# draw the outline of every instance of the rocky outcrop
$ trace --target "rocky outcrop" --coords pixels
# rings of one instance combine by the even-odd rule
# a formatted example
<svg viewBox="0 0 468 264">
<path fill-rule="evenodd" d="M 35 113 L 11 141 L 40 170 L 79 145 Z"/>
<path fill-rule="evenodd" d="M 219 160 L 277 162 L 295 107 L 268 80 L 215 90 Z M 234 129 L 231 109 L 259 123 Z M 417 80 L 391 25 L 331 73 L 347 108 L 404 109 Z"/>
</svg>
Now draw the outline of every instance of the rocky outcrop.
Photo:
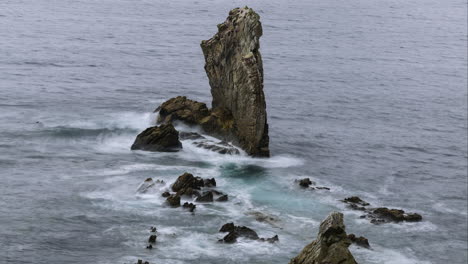
<svg viewBox="0 0 468 264">
<path fill-rule="evenodd" d="M 390 209 L 385 207 L 373 208 L 366 208 L 371 204 L 367 202 L 356 196 L 346 198 L 341 202 L 347 203 L 351 209 L 362 211 L 368 213 L 360 217 L 370 219 L 370 223 L 379 224 L 393 222 L 404 222 L 402 221 L 411 222 L 417 222 L 422 220 L 422 216 L 417 213 L 408 213 L 403 210 L 399 209 Z"/>
<path fill-rule="evenodd" d="M 161 151 L 159 152 L 174 152 L 179 150 L 183 147 L 179 139 L 179 134 L 172 124 L 168 123 L 169 124 L 163 124 L 159 126 L 149 127 L 139 134 L 131 147 L 132 150 Z"/>
<path fill-rule="evenodd" d="M 259 156 L 269 156 L 269 140 L 265 98 L 263 90 L 263 69 L 259 40 L 263 33 L 259 15 L 250 8 L 236 8 L 230 11 L 226 21 L 218 25 L 218 31 L 210 40 L 202 41 L 201 46 L 205 59 L 205 70 L 209 79 L 213 99 L 212 104 L 213 109 L 225 109 L 231 113 L 235 123 L 234 134 L 239 145 L 249 154 Z"/>
<path fill-rule="evenodd" d="M 269 140 L 265 98 L 263 90 L 263 68 L 261 55 L 259 49 L 259 39 L 263 33 L 259 15 L 248 7 L 232 9 L 226 21 L 218 25 L 218 31 L 211 39 L 202 41 L 201 46 L 205 59 L 205 68 L 211 88 L 212 100 L 212 109 L 208 109 L 206 104 L 188 99 L 184 96 L 172 98 L 165 102 L 155 110 L 159 114 L 158 123 L 170 123 L 176 121 L 182 121 L 187 124 L 200 126 L 204 132 L 230 142 L 246 151 L 248 155 L 265 157 L 269 156 Z M 208 148 L 224 154 L 236 154 L 236 148 L 224 148 L 217 146 Z"/>
<path fill-rule="evenodd" d="M 357 237 L 356 235 L 352 234 L 348 234 L 348 237 L 352 243 L 357 245 L 358 246 L 370 249 L 370 245 L 368 239 L 362 236 Z"/>
<path fill-rule="evenodd" d="M 228 223 L 224 225 L 223 225 L 219 231 L 220 232 L 227 232 L 229 233 L 222 238 L 224 239 L 220 239 L 219 242 L 227 243 L 231 244 L 232 243 L 236 243 L 238 238 L 242 237 L 253 240 L 266 241 L 272 243 L 279 241 L 279 239 L 277 235 L 274 236 L 270 238 L 260 238 L 256 232 L 250 228 L 249 228 L 245 226 L 235 226 L 234 223 Z"/>
<path fill-rule="evenodd" d="M 316 263 L 339 264 L 355 264 L 357 263 L 348 248 L 351 243 L 346 234 L 343 219 L 343 214 L 337 212 L 333 212 L 321 223 L 317 239 L 305 247 L 299 254 L 299 255 L 292 259 L 289 264 L 312 264 Z"/>
</svg>

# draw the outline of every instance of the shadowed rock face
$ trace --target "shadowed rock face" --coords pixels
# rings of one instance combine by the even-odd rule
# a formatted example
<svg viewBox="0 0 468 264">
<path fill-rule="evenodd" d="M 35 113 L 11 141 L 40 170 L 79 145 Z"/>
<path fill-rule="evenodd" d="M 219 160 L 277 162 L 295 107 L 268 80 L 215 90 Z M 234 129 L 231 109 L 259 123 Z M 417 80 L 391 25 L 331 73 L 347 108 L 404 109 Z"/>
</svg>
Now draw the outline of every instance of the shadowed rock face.
<svg viewBox="0 0 468 264">
<path fill-rule="evenodd" d="M 299 254 L 299 255 L 292 259 L 289 264 L 312 264 L 316 263 L 339 264 L 357 264 L 354 258 L 348 248 L 351 242 L 346 233 L 343 221 L 343 214 L 337 212 L 333 212 L 321 223 L 317 239 L 305 247 Z"/>
<path fill-rule="evenodd" d="M 144 150 L 151 151 L 172 152 L 180 150 L 182 148 L 182 144 L 179 140 L 179 135 L 178 131 L 174 128 L 172 124 L 163 124 L 160 126 L 149 127 L 138 135 L 131 147 L 132 150 Z"/>
<path fill-rule="evenodd" d="M 262 35 L 262 28 L 259 15 L 249 8 L 245 7 L 231 10 L 228 17 L 224 23 L 218 25 L 218 31 L 211 39 L 202 41 L 201 46 L 205 59 L 205 68 L 211 88 L 213 111 L 227 111 L 233 116 L 234 126 L 230 131 L 237 144 L 249 154 L 256 156 L 269 156 L 269 141 L 265 99 L 263 89 L 263 69 L 261 55 L 259 51 L 259 39 Z"/>
</svg>

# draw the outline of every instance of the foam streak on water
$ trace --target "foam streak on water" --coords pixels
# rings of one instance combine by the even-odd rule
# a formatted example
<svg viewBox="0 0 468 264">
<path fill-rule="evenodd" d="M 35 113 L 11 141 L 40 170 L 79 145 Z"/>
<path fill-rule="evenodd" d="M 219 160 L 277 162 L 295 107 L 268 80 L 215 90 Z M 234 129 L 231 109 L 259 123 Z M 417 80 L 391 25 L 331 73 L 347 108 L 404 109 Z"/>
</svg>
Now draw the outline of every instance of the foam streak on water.
<svg viewBox="0 0 468 264">
<path fill-rule="evenodd" d="M 344 212 L 348 232 L 368 237 L 373 250 L 350 247 L 359 263 L 467 263 L 467 53 L 466 2 L 459 0 L 274 1 L 90 0 L 2 0 L 0 4 L 0 263 L 133 263 L 139 258 L 162 264 L 205 263 L 286 263 L 315 238 L 320 222 L 333 210 Z M 129 150 L 136 135 L 157 120 L 153 110 L 166 99 L 180 94 L 209 103 L 211 97 L 199 43 L 214 34 L 217 24 L 224 20 L 231 7 L 252 6 L 261 16 L 264 32 L 261 40 L 272 157 L 265 159 L 217 154 L 196 147 L 189 141 L 183 141 L 184 149 L 177 153 L 153 153 Z M 161 194 L 183 172 L 217 180 L 219 190 L 229 194 L 230 202 L 198 205 L 194 215 L 184 210 L 165 207 Z M 422 223 L 373 225 L 338 200 L 356 194 L 373 205 L 399 208 L 423 214 Z M 226 221 L 248 226 L 264 237 L 279 236 L 279 243 L 273 244 L 242 240 L 232 246 L 215 243 L 223 234 L 217 232 Z M 296 187 L 293 180 L 308 177 L 331 190 L 306 191 Z M 148 176 L 166 182 L 142 194 L 135 191 Z M 150 227 L 158 226 L 158 242 L 154 250 L 145 250 Z M 275 223 L 258 222 L 253 215 L 260 212 L 278 219 Z"/>
</svg>

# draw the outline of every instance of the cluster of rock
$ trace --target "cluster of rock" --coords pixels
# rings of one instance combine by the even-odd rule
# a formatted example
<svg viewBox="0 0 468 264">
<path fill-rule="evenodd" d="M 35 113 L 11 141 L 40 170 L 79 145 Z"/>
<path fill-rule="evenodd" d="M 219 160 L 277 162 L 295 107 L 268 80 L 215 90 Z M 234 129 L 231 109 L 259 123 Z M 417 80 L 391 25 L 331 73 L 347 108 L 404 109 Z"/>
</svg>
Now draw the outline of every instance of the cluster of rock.
<svg viewBox="0 0 468 264">
<path fill-rule="evenodd" d="M 223 239 L 218 240 L 218 242 L 229 243 L 235 243 L 239 237 L 242 237 L 247 238 L 253 240 L 264 241 L 272 243 L 279 241 L 279 239 L 277 235 L 274 236 L 270 238 L 260 238 L 256 232 L 250 228 L 249 228 L 245 226 L 235 226 L 234 223 L 228 223 L 223 225 L 219 231 L 220 232 L 227 232 L 229 233 L 222 238 Z"/>
<path fill-rule="evenodd" d="M 390 209 L 385 207 L 373 208 L 367 208 L 370 204 L 364 201 L 360 198 L 356 196 L 352 196 L 344 199 L 343 202 L 348 204 L 350 208 L 356 210 L 363 211 L 367 214 L 361 216 L 361 218 L 365 218 L 370 219 L 370 223 L 378 224 L 392 222 L 404 222 L 402 221 L 411 222 L 417 222 L 422 220 L 422 215 L 415 213 L 407 213 L 403 210 L 399 209 Z"/>
<path fill-rule="evenodd" d="M 310 178 L 302 178 L 304 179 L 296 180 L 294 181 L 301 187 L 305 189 L 316 190 L 330 190 L 330 188 L 328 187 L 320 186 L 316 186 L 316 184 L 315 182 L 310 180 Z"/>
<path fill-rule="evenodd" d="M 190 198 L 196 197 L 194 202 L 204 203 L 216 201 L 219 202 L 223 202 L 228 201 L 228 195 L 214 189 L 212 188 L 216 186 L 216 181 L 214 178 L 210 178 L 204 179 L 200 177 L 196 177 L 191 174 L 186 172 L 178 177 L 177 179 L 171 187 L 172 193 L 167 191 L 162 194 L 163 197 L 166 197 L 166 201 L 170 206 L 175 207 L 179 207 L 181 204 L 181 197 L 184 196 Z M 185 208 L 193 212 L 197 206 L 192 203 L 187 202 L 183 204 L 183 208 Z"/>
<path fill-rule="evenodd" d="M 260 51 L 259 39 L 263 33 L 259 15 L 248 7 L 232 9 L 226 21 L 218 25 L 218 31 L 211 39 L 200 42 L 205 60 L 205 68 L 211 88 L 212 100 L 212 109 L 208 109 L 207 104 L 187 99 L 184 95 L 172 98 L 165 102 L 155 110 L 159 115 L 157 122 L 162 125 L 148 128 L 138 135 L 131 149 L 155 151 L 176 151 L 182 148 L 178 133 L 173 126 L 173 122 L 182 122 L 191 126 L 197 126 L 206 133 L 215 137 L 222 139 L 222 142 L 231 142 L 245 151 L 248 155 L 265 157 L 269 157 L 269 140 L 265 98 L 263 90 L 263 66 Z M 209 146 L 199 141 L 198 146 L 225 154 L 236 154 L 235 148 L 220 148 L 219 144 Z"/>
<path fill-rule="evenodd" d="M 294 258 L 288 264 L 312 264 L 316 263 L 338 264 L 355 264 L 357 263 L 348 248 L 350 246 L 351 242 L 346 233 L 343 218 L 343 214 L 337 212 L 333 212 L 321 223 L 317 239 L 308 245 Z"/>
</svg>

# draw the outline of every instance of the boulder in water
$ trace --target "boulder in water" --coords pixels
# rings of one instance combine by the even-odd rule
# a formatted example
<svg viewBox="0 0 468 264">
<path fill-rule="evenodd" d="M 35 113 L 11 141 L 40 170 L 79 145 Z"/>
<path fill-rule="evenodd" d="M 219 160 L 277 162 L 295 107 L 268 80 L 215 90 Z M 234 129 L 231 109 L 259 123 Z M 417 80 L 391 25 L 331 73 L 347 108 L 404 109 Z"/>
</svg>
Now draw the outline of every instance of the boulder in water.
<svg viewBox="0 0 468 264">
<path fill-rule="evenodd" d="M 403 210 L 399 209 L 391 209 L 384 207 L 374 209 L 370 210 L 366 217 L 371 219 L 371 223 L 378 224 L 382 223 L 395 222 L 400 222 L 404 221 L 413 222 L 421 221 L 423 217 L 419 214 L 415 213 L 407 213 Z"/>
<path fill-rule="evenodd" d="M 317 239 L 308 245 L 294 258 L 288 264 L 309 264 L 316 263 L 339 264 L 357 264 L 354 258 L 348 248 L 351 243 L 345 231 L 345 226 L 343 220 L 343 214 L 337 212 L 333 212 L 321 223 Z"/>
<path fill-rule="evenodd" d="M 370 248 L 370 245 L 368 239 L 362 236 L 357 237 L 356 235 L 352 234 L 348 234 L 348 238 L 352 241 L 351 242 L 361 247 L 368 248 Z"/>
<path fill-rule="evenodd" d="M 159 126 L 150 127 L 146 129 L 138 135 L 131 147 L 132 150 L 161 151 L 159 152 L 174 152 L 179 150 L 183 147 L 179 139 L 179 134 L 172 124 L 163 124 Z"/>
</svg>

